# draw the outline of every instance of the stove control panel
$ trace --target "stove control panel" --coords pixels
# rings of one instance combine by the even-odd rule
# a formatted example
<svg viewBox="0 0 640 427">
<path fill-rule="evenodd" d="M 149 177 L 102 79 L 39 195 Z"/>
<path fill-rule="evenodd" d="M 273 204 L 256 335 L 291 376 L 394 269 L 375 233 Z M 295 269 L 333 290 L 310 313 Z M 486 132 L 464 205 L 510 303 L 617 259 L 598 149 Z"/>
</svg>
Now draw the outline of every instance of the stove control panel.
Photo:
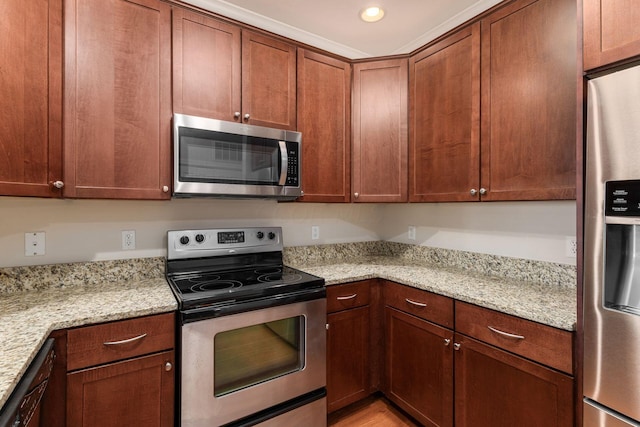
<svg viewBox="0 0 640 427">
<path fill-rule="evenodd" d="M 227 229 L 180 230 L 168 231 L 168 259 L 192 258 L 234 254 L 281 251 L 283 247 L 282 236 L 282 229 L 278 227 L 245 227 L 247 228 Z"/>
</svg>

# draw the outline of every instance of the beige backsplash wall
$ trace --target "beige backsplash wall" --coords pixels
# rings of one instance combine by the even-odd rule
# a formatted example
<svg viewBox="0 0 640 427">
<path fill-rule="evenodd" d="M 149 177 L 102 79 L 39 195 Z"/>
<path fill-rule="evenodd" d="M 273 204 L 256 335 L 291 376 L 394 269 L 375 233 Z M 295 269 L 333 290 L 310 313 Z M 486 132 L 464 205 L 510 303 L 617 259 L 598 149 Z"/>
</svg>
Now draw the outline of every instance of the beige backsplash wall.
<svg viewBox="0 0 640 427">
<path fill-rule="evenodd" d="M 166 252 L 166 230 L 187 228 L 253 226 L 283 226 L 285 246 L 296 246 L 376 240 L 380 239 L 571 264 L 576 262 L 564 256 L 565 236 L 575 236 L 575 202 L 541 202 L 383 205 L 379 204 L 328 204 L 278 203 L 274 201 L 256 200 L 188 199 L 166 201 L 54 200 L 27 198 L 0 197 L 0 267 L 140 257 L 164 256 Z M 24 232 L 44 231 L 46 235 L 46 255 L 30 257 L 24 256 Z M 121 251 L 121 230 L 136 230 L 136 250 Z M 416 225 L 418 239 L 414 242 L 406 239 L 408 225 Z M 320 240 L 311 240 L 311 225 L 320 226 Z"/>
</svg>

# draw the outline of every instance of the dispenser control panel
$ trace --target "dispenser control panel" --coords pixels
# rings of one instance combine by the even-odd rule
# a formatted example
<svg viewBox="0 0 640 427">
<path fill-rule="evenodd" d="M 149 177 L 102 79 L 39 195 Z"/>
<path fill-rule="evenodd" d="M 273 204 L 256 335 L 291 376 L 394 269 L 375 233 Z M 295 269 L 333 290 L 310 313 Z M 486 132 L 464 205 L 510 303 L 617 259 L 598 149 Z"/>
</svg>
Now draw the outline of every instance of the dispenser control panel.
<svg viewBox="0 0 640 427">
<path fill-rule="evenodd" d="M 640 180 L 626 180 L 624 181 L 609 181 L 605 183 L 605 216 L 640 216 Z"/>
</svg>

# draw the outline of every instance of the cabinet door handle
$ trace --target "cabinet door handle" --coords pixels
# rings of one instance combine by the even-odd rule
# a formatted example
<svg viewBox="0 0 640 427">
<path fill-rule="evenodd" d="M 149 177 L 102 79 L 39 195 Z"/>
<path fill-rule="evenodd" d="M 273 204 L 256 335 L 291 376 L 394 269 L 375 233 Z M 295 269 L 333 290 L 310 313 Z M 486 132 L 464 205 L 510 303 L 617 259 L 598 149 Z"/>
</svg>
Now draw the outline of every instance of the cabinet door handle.
<svg viewBox="0 0 640 427">
<path fill-rule="evenodd" d="M 171 362 L 166 362 L 165 367 L 165 371 L 169 372 L 170 371 L 171 371 L 173 367 Z"/>
<path fill-rule="evenodd" d="M 449 339 L 444 339 L 444 344 L 445 346 L 449 346 L 451 342 L 451 340 Z"/>
<path fill-rule="evenodd" d="M 103 345 L 107 346 L 111 346 L 127 344 L 133 342 L 140 340 L 146 337 L 147 335 L 146 333 L 141 335 L 128 339 L 117 341 L 104 342 Z"/>
<path fill-rule="evenodd" d="M 426 303 L 422 303 L 411 300 L 412 299 L 405 298 L 405 301 L 410 304 L 420 307 L 426 307 L 427 305 Z"/>
<path fill-rule="evenodd" d="M 477 190 L 474 188 L 473 187 L 470 191 L 470 195 L 473 196 L 475 196 L 477 194 Z"/>
<path fill-rule="evenodd" d="M 250 119 L 250 114 L 248 113 L 247 112 L 244 116 L 244 120 L 247 121 Z"/>
<path fill-rule="evenodd" d="M 339 296 L 335 298 L 338 300 L 349 300 L 357 297 L 357 294 L 351 294 L 353 295 L 345 296 Z"/>
<path fill-rule="evenodd" d="M 51 185 L 57 189 L 62 189 L 64 186 L 64 182 L 59 180 L 57 181 L 51 182 Z"/>
<path fill-rule="evenodd" d="M 480 188 L 479 192 L 481 196 L 482 195 L 485 195 L 487 192 L 488 191 L 484 188 Z"/>
<path fill-rule="evenodd" d="M 454 343 L 454 349 L 455 351 L 459 351 L 461 347 L 461 344 L 459 343 Z"/>
<path fill-rule="evenodd" d="M 518 335 L 509 333 L 502 331 L 501 331 L 490 326 L 488 326 L 488 329 L 495 333 L 510 338 L 521 340 L 525 339 L 525 337 L 521 335 Z"/>
</svg>

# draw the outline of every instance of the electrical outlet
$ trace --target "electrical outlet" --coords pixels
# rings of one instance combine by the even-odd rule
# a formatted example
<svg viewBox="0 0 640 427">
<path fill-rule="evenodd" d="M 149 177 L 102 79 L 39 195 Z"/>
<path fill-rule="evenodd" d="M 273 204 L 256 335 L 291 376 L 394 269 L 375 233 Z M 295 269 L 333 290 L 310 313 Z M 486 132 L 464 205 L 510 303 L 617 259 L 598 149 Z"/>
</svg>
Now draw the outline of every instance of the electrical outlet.
<svg viewBox="0 0 640 427">
<path fill-rule="evenodd" d="M 45 255 L 45 232 L 30 232 L 25 234 L 25 256 L 40 256 Z"/>
<path fill-rule="evenodd" d="M 416 227 L 414 226 L 408 226 L 408 239 L 411 240 L 416 240 Z"/>
<path fill-rule="evenodd" d="M 319 231 L 319 226 L 312 226 L 311 229 L 311 236 L 312 240 L 317 240 L 319 239 L 320 229 Z"/>
<path fill-rule="evenodd" d="M 577 242 L 576 238 L 571 236 L 567 236 L 565 242 L 565 256 L 575 258 L 577 254 Z"/>
<path fill-rule="evenodd" d="M 135 231 L 133 230 L 125 230 L 127 231 L 122 231 L 122 249 L 125 250 L 131 250 L 135 249 L 136 246 L 135 241 Z"/>
</svg>

